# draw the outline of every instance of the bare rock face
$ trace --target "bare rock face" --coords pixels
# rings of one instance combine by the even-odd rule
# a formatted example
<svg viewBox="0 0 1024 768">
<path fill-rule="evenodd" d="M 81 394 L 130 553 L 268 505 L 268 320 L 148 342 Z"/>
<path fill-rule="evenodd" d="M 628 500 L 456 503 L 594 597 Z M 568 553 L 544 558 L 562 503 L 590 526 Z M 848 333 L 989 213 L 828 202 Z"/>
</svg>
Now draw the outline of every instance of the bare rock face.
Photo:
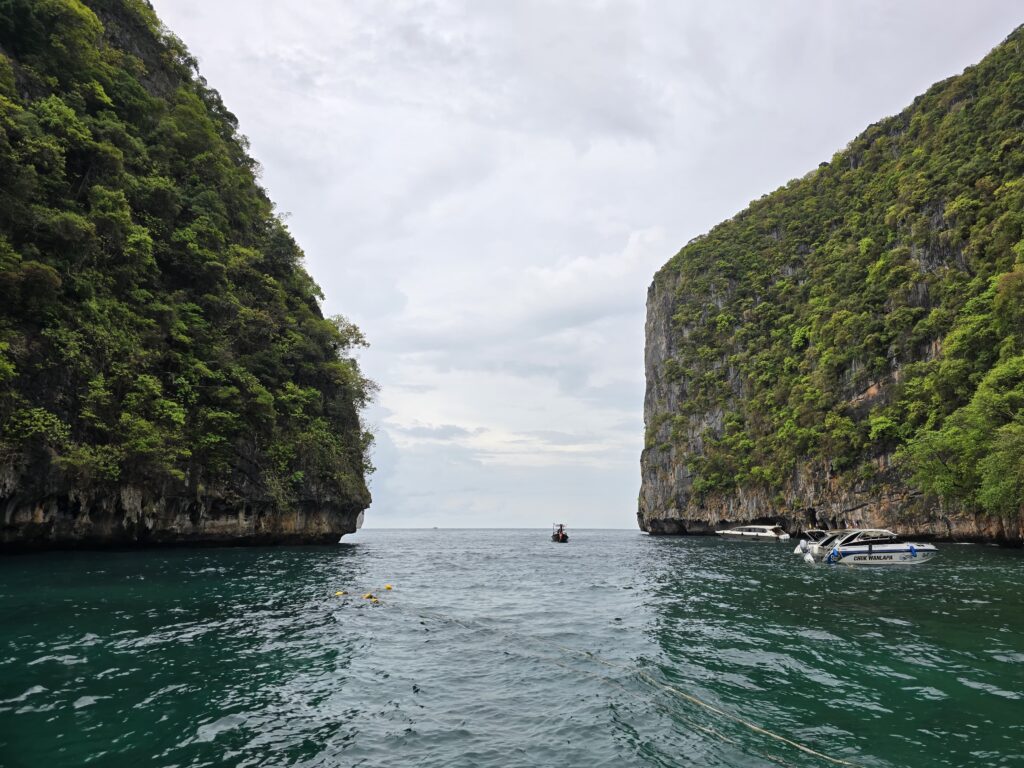
<svg viewBox="0 0 1024 768">
<path fill-rule="evenodd" d="M 201 497 L 180 495 L 181 489 L 148 490 L 137 486 L 126 485 L 101 493 L 84 494 L 73 490 L 57 491 L 43 495 L 14 492 L 0 497 L 0 509 L 4 513 L 0 530 L 0 550 L 9 552 L 54 549 L 186 545 L 216 545 L 221 546 L 291 544 L 336 544 L 343 535 L 355 532 L 362 524 L 362 503 L 320 499 L 301 500 L 285 509 L 266 499 L 230 499 L 208 493 Z"/>
<path fill-rule="evenodd" d="M 0 552 L 21 552 L 54 549 L 82 549 L 160 546 L 322 545 L 337 543 L 342 536 L 360 529 L 370 497 L 364 486 L 343 498 L 310 481 L 285 502 L 275 498 L 239 466 L 228 484 L 214 488 L 198 488 L 175 482 L 84 487 L 76 486 L 50 461 L 19 468 L 10 465 L 0 468 Z"/>
<path fill-rule="evenodd" d="M 665 376 L 665 364 L 673 356 L 671 325 L 678 282 L 661 273 L 649 288 L 647 304 L 645 363 L 647 382 L 644 413 L 648 440 L 641 457 L 641 485 L 637 517 L 639 528 L 653 535 L 714 534 L 716 529 L 749 523 L 780 524 L 794 532 L 806 529 L 856 526 L 885 528 L 924 539 L 983 541 L 1019 546 L 1024 542 L 1024 518 L 1018 516 L 999 517 L 943 508 L 938 501 L 910 488 L 890 465 L 890 456 L 877 457 L 881 470 L 876 481 L 852 486 L 840 483 L 822 463 L 802 465 L 784 487 L 769 492 L 740 488 L 731 494 L 695 494 L 687 463 L 702 452 L 701 437 L 709 427 L 721 426 L 722 412 L 717 410 L 686 415 L 685 441 L 672 436 L 672 424 L 685 397 L 684 387 Z"/>
</svg>

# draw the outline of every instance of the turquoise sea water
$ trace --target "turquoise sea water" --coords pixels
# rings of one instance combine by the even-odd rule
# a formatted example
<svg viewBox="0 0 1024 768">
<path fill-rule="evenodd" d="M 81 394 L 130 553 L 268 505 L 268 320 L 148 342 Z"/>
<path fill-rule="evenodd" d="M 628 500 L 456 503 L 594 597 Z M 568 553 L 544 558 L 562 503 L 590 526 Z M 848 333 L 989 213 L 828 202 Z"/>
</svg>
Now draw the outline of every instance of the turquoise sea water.
<svg viewBox="0 0 1024 768">
<path fill-rule="evenodd" d="M 651 538 L 632 531 L 575 531 L 569 545 L 552 544 L 546 531 L 363 531 L 333 549 L 195 549 L 34 555 L 0 558 L 0 766 L 62 766 L 827 766 L 1024 766 L 1024 557 L 1020 551 L 941 544 L 938 560 L 922 567 L 888 570 L 806 565 L 785 545 L 728 542 L 707 538 Z M 380 597 L 376 606 L 360 597 L 369 590 Z"/>
</svg>

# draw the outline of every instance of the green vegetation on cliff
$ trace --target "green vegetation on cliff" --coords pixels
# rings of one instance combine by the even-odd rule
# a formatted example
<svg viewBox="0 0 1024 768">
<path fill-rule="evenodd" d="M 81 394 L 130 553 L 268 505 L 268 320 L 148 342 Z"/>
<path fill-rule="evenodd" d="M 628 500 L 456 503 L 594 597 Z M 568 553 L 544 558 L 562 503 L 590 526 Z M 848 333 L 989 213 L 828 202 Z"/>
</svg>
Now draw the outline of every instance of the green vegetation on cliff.
<svg viewBox="0 0 1024 768">
<path fill-rule="evenodd" d="M 964 509 L 1002 514 L 1019 512 L 1024 504 L 1024 28 L 1020 28 L 978 65 L 933 87 L 900 114 L 872 125 L 825 165 L 752 204 L 748 209 L 689 244 L 660 271 L 655 282 L 676 286 L 669 358 L 660 374 L 680 391 L 681 413 L 659 413 L 648 425 L 649 448 L 666 439 L 683 447 L 695 494 L 703 495 L 756 487 L 772 494 L 793 483 L 799 466 L 813 466 L 840 485 L 893 482 L 889 457 L 910 484 Z"/>
<path fill-rule="evenodd" d="M 371 390 L 349 352 L 365 342 L 358 329 L 342 318 L 324 319 L 319 308 L 320 291 L 301 265 L 302 254 L 257 182 L 258 170 L 234 117 L 197 71 L 196 62 L 142 0 L 0 0 L 0 467 L 6 474 L 5 494 L 87 493 L 126 484 L 167 487 L 169 493 L 260 499 L 284 508 L 299 500 L 327 500 L 360 510 L 370 503 L 366 484 L 368 437 L 357 414 Z"/>
</svg>

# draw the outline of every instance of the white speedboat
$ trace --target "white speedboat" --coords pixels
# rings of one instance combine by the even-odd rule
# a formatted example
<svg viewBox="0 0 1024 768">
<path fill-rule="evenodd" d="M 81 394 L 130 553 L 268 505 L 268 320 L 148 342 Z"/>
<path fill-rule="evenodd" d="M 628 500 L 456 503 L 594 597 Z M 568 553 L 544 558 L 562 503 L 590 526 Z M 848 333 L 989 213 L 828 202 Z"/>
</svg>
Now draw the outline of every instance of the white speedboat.
<svg viewBox="0 0 1024 768">
<path fill-rule="evenodd" d="M 794 554 L 809 554 L 814 558 L 820 559 L 826 555 L 834 545 L 837 539 L 848 533 L 853 529 L 843 528 L 845 529 L 832 529 L 824 531 L 824 535 L 815 540 L 808 539 L 799 541 L 794 550 Z"/>
<path fill-rule="evenodd" d="M 818 529 L 810 529 L 800 532 L 798 535 L 799 540 L 797 545 L 792 552 L 798 555 L 806 553 L 810 545 L 817 543 L 829 535 L 829 531 Z"/>
<path fill-rule="evenodd" d="M 790 537 L 779 525 L 749 525 L 730 529 L 715 531 L 717 535 L 732 539 L 771 541 L 787 541 Z"/>
<path fill-rule="evenodd" d="M 930 561 L 937 553 L 935 545 L 912 542 L 903 542 L 894 532 L 883 529 L 854 529 L 836 538 L 831 547 L 825 546 L 824 561 L 830 563 L 840 563 L 853 566 L 876 565 L 915 565 Z"/>
</svg>

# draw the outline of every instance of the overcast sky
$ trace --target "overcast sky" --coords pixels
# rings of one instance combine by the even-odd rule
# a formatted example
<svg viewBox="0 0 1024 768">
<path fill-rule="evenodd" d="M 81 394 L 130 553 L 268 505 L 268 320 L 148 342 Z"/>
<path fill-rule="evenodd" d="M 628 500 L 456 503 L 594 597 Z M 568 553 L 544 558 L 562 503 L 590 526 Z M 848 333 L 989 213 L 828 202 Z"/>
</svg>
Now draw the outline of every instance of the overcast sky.
<svg viewBox="0 0 1024 768">
<path fill-rule="evenodd" d="M 826 159 L 872 122 L 899 111 L 932 84 L 976 62 L 1024 20 L 1024 9 L 1016 2 L 985 1 L 663 2 L 321 0 L 152 0 L 164 23 L 183 39 L 248 136 L 268 190 L 306 254 L 308 269 L 325 292 L 324 313 L 343 313 L 358 324 L 372 343 L 360 362 L 382 390 L 367 417 L 377 436 L 367 527 L 521 527 L 564 520 L 574 527 L 634 527 L 643 431 L 643 327 L 645 294 L 654 272 L 688 240 Z"/>
</svg>

